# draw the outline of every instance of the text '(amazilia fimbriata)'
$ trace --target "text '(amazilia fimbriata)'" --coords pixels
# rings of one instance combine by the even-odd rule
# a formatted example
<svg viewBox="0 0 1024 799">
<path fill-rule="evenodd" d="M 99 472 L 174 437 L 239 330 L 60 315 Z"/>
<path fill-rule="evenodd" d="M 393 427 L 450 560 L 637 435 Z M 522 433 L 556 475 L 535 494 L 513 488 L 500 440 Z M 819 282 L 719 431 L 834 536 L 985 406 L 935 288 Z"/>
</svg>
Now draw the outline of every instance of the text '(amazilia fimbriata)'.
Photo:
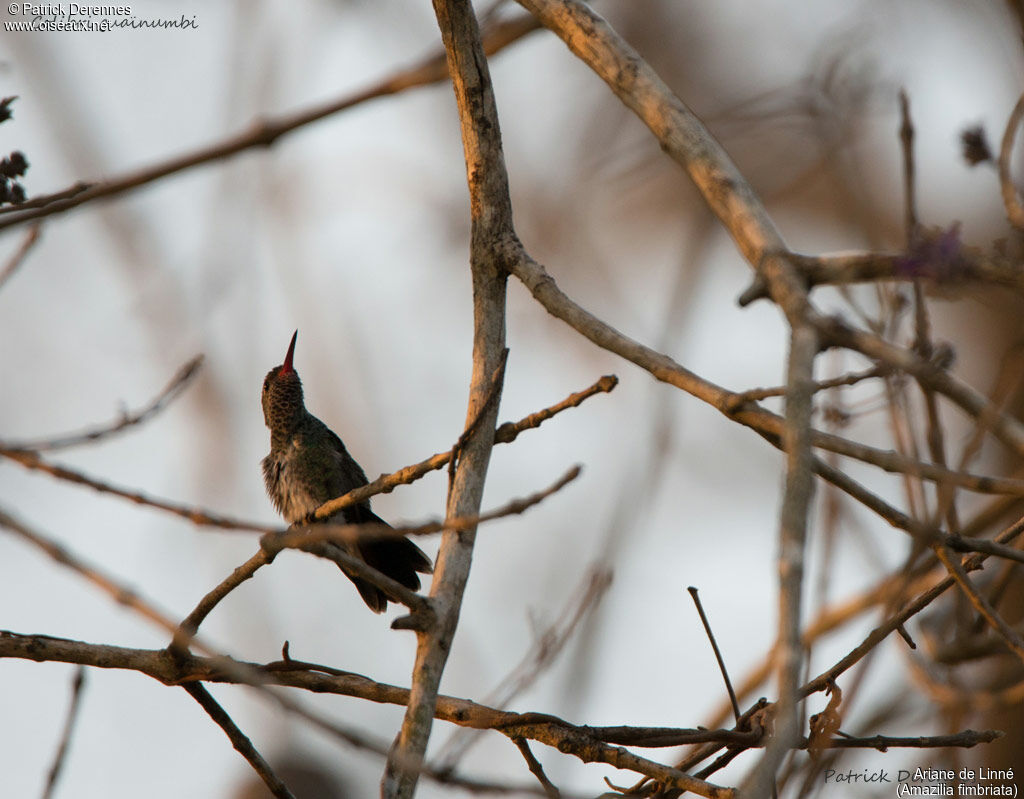
<svg viewBox="0 0 1024 799">
<path fill-rule="evenodd" d="M 301 380 L 292 365 L 297 331 L 292 338 L 283 364 L 272 369 L 265 378 L 262 391 L 262 405 L 265 421 L 271 435 L 271 451 L 261 462 L 268 494 L 276 508 L 290 524 L 312 520 L 313 512 L 325 503 L 367 483 L 366 474 L 349 453 L 340 438 L 305 408 Z M 418 573 L 429 574 L 433 571 L 429 558 L 410 540 L 397 536 L 385 538 L 369 539 L 345 546 L 348 551 L 374 568 L 412 590 L 420 589 Z M 337 524 L 386 523 L 371 511 L 369 501 L 346 508 L 324 521 Z M 386 610 L 388 597 L 381 589 L 341 568 L 355 585 L 366 604 L 377 613 Z"/>
</svg>

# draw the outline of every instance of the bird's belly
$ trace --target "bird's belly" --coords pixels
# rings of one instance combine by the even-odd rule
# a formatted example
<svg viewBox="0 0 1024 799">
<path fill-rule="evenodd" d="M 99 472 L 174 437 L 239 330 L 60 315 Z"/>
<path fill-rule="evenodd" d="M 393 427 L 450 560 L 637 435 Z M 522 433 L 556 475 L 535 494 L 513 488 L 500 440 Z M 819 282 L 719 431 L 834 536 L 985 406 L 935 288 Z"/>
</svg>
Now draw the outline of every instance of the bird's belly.
<svg viewBox="0 0 1024 799">
<path fill-rule="evenodd" d="M 306 480 L 302 479 L 293 467 L 287 460 L 272 460 L 269 456 L 264 464 L 265 481 L 268 493 L 279 512 L 291 524 L 305 519 L 311 514 L 325 501 L 312 491 Z"/>
</svg>

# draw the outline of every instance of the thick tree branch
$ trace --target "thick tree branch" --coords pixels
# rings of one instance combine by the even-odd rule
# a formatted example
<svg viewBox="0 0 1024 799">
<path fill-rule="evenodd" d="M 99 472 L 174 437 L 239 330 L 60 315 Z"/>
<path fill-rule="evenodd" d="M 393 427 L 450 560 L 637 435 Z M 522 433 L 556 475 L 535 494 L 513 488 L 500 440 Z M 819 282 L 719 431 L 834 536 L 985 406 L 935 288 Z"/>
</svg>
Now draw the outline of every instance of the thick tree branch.
<svg viewBox="0 0 1024 799">
<path fill-rule="evenodd" d="M 470 0 L 435 0 L 434 7 L 444 45 L 460 118 L 471 210 L 470 266 L 472 275 L 474 310 L 473 365 L 466 428 L 476 427 L 463 446 L 448 497 L 447 516 L 466 517 L 478 514 L 495 432 L 501 385 L 493 380 L 505 358 L 505 313 L 507 270 L 500 243 L 515 239 L 508 183 L 502 148 L 499 122 L 484 49 Z M 412 799 L 419 771 L 409 766 L 422 762 L 431 730 L 439 686 L 460 615 L 462 599 L 471 566 L 475 537 L 475 528 L 444 533 L 431 587 L 431 598 L 438 621 L 428 630 L 419 632 L 411 695 L 403 725 L 392 749 L 380 789 L 384 799 Z"/>
<path fill-rule="evenodd" d="M 743 729 L 698 729 L 620 726 L 604 727 L 577 725 L 546 713 L 518 713 L 496 709 L 468 700 L 439 694 L 434 711 L 436 719 L 464 727 L 498 732 L 511 739 L 520 738 L 537 741 L 588 762 L 605 762 L 706 796 L 731 799 L 735 792 L 686 775 L 679 770 L 630 753 L 620 747 L 663 748 L 710 742 L 742 749 L 764 746 L 764 730 L 750 724 L 752 714 L 744 714 Z M 136 671 L 171 686 L 202 682 L 236 684 L 249 684 L 238 677 L 241 670 L 259 675 L 262 683 L 320 693 L 349 696 L 383 704 L 405 705 L 409 702 L 410 690 L 376 681 L 362 675 L 293 660 L 264 664 L 231 661 L 238 669 L 226 668 L 225 659 L 188 655 L 178 659 L 165 650 L 146 650 L 102 645 L 40 635 L 26 635 L 0 630 L 0 658 L 19 658 L 42 662 L 63 662 Z M 894 747 L 969 746 L 998 737 L 998 731 L 964 732 L 955 736 L 855 739 L 848 745 L 842 738 L 831 741 L 830 747 L 889 745 Z M 427 770 L 429 776 L 444 781 L 445 774 Z"/>
</svg>

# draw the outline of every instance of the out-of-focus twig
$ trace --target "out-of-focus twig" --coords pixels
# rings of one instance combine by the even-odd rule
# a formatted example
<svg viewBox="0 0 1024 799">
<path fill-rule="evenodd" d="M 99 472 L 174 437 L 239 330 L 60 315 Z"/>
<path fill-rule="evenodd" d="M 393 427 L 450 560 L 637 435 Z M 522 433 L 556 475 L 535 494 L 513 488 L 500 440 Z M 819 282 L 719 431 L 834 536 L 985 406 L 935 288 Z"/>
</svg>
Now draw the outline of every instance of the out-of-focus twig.
<svg viewBox="0 0 1024 799">
<path fill-rule="evenodd" d="M 359 730 L 348 728 L 304 707 L 285 693 L 269 686 L 276 681 L 255 666 L 223 655 L 200 639 L 192 637 L 186 643 L 208 654 L 206 675 L 198 676 L 194 669 L 195 659 L 185 651 L 176 651 L 170 647 L 157 653 L 155 661 L 135 650 L 106 646 L 95 647 L 83 658 L 59 657 L 55 659 L 106 668 L 122 668 L 127 664 L 118 657 L 126 656 L 139 668 L 141 658 L 157 669 L 151 675 L 168 684 L 179 684 L 197 679 L 204 681 L 227 681 L 241 684 L 343 743 L 384 756 L 388 750 L 384 744 Z M 50 558 L 80 575 L 121 604 L 168 632 L 177 634 L 178 626 L 169 615 L 119 581 L 83 561 L 54 540 L 27 525 L 0 509 L 0 526 L 45 552 Z M 9 656 L 25 657 L 37 661 L 50 660 L 48 652 L 87 654 L 79 642 L 45 636 L 17 636 L 8 632 L 0 632 L 0 657 Z M 440 782 L 499 793 L 516 793 L 517 788 L 463 779 L 453 775 L 437 774 L 421 768 L 420 772 Z M 415 764 L 402 762 L 405 767 L 412 768 Z"/>
<path fill-rule="evenodd" d="M 0 455 L 16 462 L 29 469 L 45 472 L 56 478 L 91 488 L 99 492 L 117 496 L 137 504 L 162 510 L 185 519 L 195 524 L 215 527 L 232 530 L 242 530 L 267 533 L 276 531 L 280 528 L 220 515 L 202 508 L 153 497 L 138 491 L 93 478 L 81 472 L 46 461 L 36 453 L 28 450 L 8 449 L 0 446 Z"/>
<path fill-rule="evenodd" d="M 557 615 L 557 620 L 539 634 L 530 650 L 502 681 L 500 685 L 482 700 L 490 706 L 503 710 L 516 697 L 529 687 L 551 665 L 579 627 L 580 623 L 594 611 L 611 584 L 612 576 L 610 570 L 598 564 L 589 570 L 566 606 Z M 455 732 L 435 758 L 435 767 L 442 772 L 452 770 L 479 737 L 479 733 L 471 730 L 460 730 Z"/>
<path fill-rule="evenodd" d="M 0 442 L 0 447 L 5 449 L 28 450 L 37 452 L 57 450 L 96 442 L 107 438 L 147 421 L 166 407 L 185 390 L 188 384 L 198 373 L 203 361 L 203 355 L 197 355 L 178 370 L 164 389 L 149 403 L 139 410 L 123 413 L 116 421 L 77 432 L 48 437 L 44 439 Z"/>
<path fill-rule="evenodd" d="M 0 272 L 0 289 L 18 269 L 24 261 L 29 252 L 39 239 L 41 231 L 41 224 L 38 223 L 31 226 L 27 232 L 19 247 L 11 257 Z M 16 208 L 21 206 L 8 206 Z"/>
<path fill-rule="evenodd" d="M 1024 94 L 1012 110 L 1002 141 L 998 161 L 998 169 L 1003 201 L 1007 216 L 1011 224 L 1018 229 L 1024 229 L 1024 206 L 1021 202 L 1020 195 L 1013 181 L 1010 166 L 1013 144 L 1017 130 L 1024 116 Z"/>
<path fill-rule="evenodd" d="M 448 71 L 443 55 L 432 55 L 364 90 L 292 113 L 265 117 L 253 123 L 250 129 L 198 149 L 108 180 L 87 183 L 83 182 L 43 198 L 30 198 L 16 210 L 0 215 L 0 230 L 44 217 L 65 212 L 86 203 L 119 195 L 173 174 L 229 157 L 249 149 L 270 147 L 281 137 L 319 120 L 371 100 L 399 93 L 408 89 L 433 84 L 447 79 Z M 538 28 L 538 24 L 527 16 L 509 20 L 496 20 L 495 25 L 486 33 L 486 48 L 489 53 L 494 53 Z"/>
</svg>

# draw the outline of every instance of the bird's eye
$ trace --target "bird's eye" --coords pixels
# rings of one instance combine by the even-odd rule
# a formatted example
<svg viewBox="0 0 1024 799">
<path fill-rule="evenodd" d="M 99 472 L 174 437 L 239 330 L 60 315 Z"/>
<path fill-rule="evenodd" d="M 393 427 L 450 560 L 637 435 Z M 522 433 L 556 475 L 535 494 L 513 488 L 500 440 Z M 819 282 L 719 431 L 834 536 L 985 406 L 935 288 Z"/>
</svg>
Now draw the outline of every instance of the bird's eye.
<svg viewBox="0 0 1024 799">
<path fill-rule="evenodd" d="M 269 380 L 265 379 L 262 390 L 265 394 L 268 391 L 269 387 Z"/>
</svg>

